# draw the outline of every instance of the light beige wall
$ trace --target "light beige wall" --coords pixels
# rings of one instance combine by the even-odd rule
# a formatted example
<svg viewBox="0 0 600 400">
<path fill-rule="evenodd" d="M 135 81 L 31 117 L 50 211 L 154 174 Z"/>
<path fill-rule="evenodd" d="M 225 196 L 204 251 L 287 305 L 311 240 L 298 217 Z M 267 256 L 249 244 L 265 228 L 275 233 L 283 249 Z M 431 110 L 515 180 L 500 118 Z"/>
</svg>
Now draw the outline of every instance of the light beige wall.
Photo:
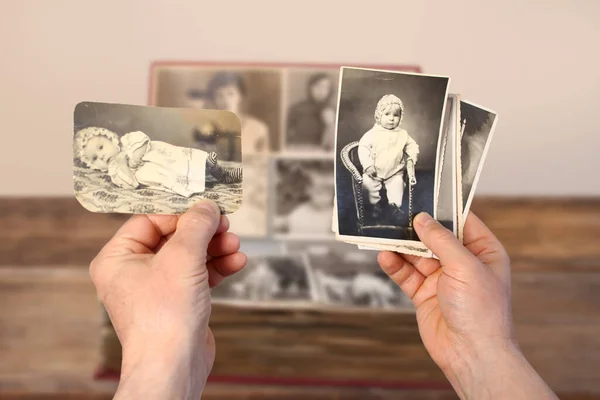
<svg viewBox="0 0 600 400">
<path fill-rule="evenodd" d="M 348 6 L 349 1 L 173 0 L 0 0 L 0 121 L 2 128 L 0 150 L 0 195 L 67 195 L 71 193 L 71 157 L 72 109 L 81 100 L 142 104 L 146 103 L 148 66 L 154 59 L 288 61 L 309 62 L 418 63 L 428 72 L 452 76 L 452 89 L 471 100 L 496 109 L 501 117 L 479 188 L 479 194 L 600 195 L 600 63 L 598 53 L 600 38 L 600 2 L 595 0 L 413 1 L 385 0 L 356 2 L 361 6 Z"/>
</svg>

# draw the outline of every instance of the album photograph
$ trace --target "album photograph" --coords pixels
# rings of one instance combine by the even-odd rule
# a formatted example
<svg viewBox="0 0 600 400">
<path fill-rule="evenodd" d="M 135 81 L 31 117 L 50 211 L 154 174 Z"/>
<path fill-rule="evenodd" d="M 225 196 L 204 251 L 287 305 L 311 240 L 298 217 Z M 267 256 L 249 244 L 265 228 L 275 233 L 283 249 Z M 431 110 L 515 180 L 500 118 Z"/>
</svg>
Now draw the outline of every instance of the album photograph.
<svg viewBox="0 0 600 400">
<path fill-rule="evenodd" d="M 365 244 L 418 245 L 423 248 L 412 226 L 412 220 L 419 212 L 426 212 L 436 218 L 441 164 L 440 153 L 443 143 L 444 119 L 450 79 L 448 77 L 358 68 L 342 67 L 340 75 L 336 137 L 335 182 L 338 238 L 342 240 L 359 241 Z"/>
<path fill-rule="evenodd" d="M 278 68 L 224 65 L 222 66 L 198 63 L 181 65 L 168 63 L 164 65 L 158 64 L 152 68 L 150 104 L 158 106 L 226 110 L 237 114 L 241 122 L 243 153 L 267 153 L 280 150 L 282 111 L 282 70 Z M 215 131 L 212 136 L 199 133 L 197 139 L 209 141 L 228 132 Z"/>
<path fill-rule="evenodd" d="M 341 309 L 367 309 L 385 311 L 415 311 L 412 302 L 392 280 L 382 271 L 377 262 L 377 253 L 359 250 L 356 246 L 341 242 L 326 243 L 313 241 L 314 242 L 286 242 L 286 249 L 289 254 L 302 254 L 306 256 L 309 265 L 313 272 L 319 295 L 319 302 L 325 306 Z"/>
<path fill-rule="evenodd" d="M 339 72 L 338 68 L 321 69 L 307 68 L 288 68 L 285 73 L 284 94 L 284 122 L 282 145 L 284 151 L 299 152 L 321 152 L 332 153 L 335 139 L 335 126 Z"/>
<path fill-rule="evenodd" d="M 240 122 L 236 115 L 227 111 L 186 109 L 88 102 L 82 102 L 76 105 L 74 112 L 73 155 L 73 181 L 75 197 L 87 209 L 92 212 L 138 214 L 182 214 L 201 199 L 211 199 L 218 204 L 223 214 L 229 214 L 237 210 L 242 202 L 242 187 L 243 171 L 239 151 L 233 155 L 227 143 L 218 143 L 213 147 L 200 145 L 194 138 L 195 130 L 207 125 L 227 125 L 231 133 L 230 140 L 240 142 Z"/>
<path fill-rule="evenodd" d="M 331 230 L 332 222 L 332 212 L 334 192 L 334 161 L 330 156 L 306 155 L 299 155 L 293 156 L 288 154 L 274 157 L 271 164 L 271 195 L 272 201 L 271 224 L 273 236 L 280 239 L 292 238 L 299 239 L 316 239 L 333 240 L 334 236 Z"/>
<path fill-rule="evenodd" d="M 318 293 L 314 282 L 314 278 L 307 264 L 306 257 L 299 255 L 264 255 L 250 257 L 246 266 L 239 272 L 229 277 L 211 291 L 212 302 L 216 304 L 231 304 L 245 306 L 266 306 L 289 305 L 312 306 L 318 298 Z"/>
</svg>

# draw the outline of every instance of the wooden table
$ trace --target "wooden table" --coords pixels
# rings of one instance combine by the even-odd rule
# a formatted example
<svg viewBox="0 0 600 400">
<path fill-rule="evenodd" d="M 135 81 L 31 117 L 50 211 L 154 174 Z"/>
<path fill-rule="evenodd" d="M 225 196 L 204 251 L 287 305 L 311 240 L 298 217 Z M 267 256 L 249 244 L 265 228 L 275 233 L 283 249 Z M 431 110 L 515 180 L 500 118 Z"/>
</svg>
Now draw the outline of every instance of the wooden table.
<svg viewBox="0 0 600 400">
<path fill-rule="evenodd" d="M 98 382 L 91 378 L 101 359 L 101 312 L 87 270 L 89 260 L 122 222 L 124 218 L 87 214 L 71 199 L 2 199 L 0 205 L 0 282 L 0 399 L 27 399 L 58 398 L 111 399 L 116 382 Z M 373 381 L 405 387 L 401 389 L 380 387 L 356 388 L 298 386 L 293 385 L 209 383 L 204 398 L 211 399 L 455 399 L 443 375 L 427 355 L 421 343 L 413 315 L 326 313 L 317 310 L 300 312 L 255 310 L 244 311 L 216 306 L 210 323 L 217 339 L 217 358 L 213 372 L 216 377 L 236 376 L 345 381 Z M 583 399 L 600 398 L 600 200 L 483 199 L 475 202 L 474 209 L 506 245 L 513 261 L 513 309 L 518 339 L 524 353 L 540 374 L 562 398 Z"/>
</svg>

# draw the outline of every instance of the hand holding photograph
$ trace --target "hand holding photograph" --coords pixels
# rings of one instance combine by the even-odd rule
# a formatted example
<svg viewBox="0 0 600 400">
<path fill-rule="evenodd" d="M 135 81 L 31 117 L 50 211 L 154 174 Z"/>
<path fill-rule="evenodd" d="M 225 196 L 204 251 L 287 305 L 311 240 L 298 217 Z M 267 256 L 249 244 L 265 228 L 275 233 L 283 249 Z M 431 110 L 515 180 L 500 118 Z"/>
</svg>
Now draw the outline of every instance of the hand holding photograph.
<svg viewBox="0 0 600 400">
<path fill-rule="evenodd" d="M 233 212 L 240 206 L 242 197 L 242 167 L 240 162 L 230 161 L 231 151 L 220 151 L 218 144 L 209 150 L 201 147 L 196 139 L 197 132 L 208 125 L 215 126 L 222 124 L 237 127 L 234 131 L 240 136 L 240 124 L 236 115 L 227 111 L 166 108 L 103 103 L 83 102 L 76 106 L 74 116 L 73 154 L 74 170 L 74 189 L 77 200 L 91 212 L 141 214 L 181 214 L 203 197 L 214 200 L 225 214 Z M 240 155 L 232 155 L 238 160 Z"/>
</svg>

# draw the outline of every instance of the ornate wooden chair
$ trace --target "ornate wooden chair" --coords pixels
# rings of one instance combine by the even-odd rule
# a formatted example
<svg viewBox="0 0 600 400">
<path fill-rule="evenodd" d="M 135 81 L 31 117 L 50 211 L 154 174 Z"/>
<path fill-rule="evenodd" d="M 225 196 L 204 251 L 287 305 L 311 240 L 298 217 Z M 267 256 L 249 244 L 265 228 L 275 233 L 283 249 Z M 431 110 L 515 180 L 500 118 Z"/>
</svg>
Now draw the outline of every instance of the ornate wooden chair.
<svg viewBox="0 0 600 400">
<path fill-rule="evenodd" d="M 366 224 L 365 211 L 365 203 L 363 189 L 363 171 L 358 156 L 358 141 L 350 143 L 343 148 L 340 155 L 343 164 L 352 176 L 352 185 L 357 216 L 357 231 L 360 236 L 371 231 L 401 231 L 405 233 L 407 239 L 413 237 L 412 218 L 412 197 L 413 187 L 409 186 L 409 226 L 405 227 L 387 224 L 385 220 L 383 224 L 373 224 L 372 219 L 368 219 L 370 224 Z"/>
</svg>

